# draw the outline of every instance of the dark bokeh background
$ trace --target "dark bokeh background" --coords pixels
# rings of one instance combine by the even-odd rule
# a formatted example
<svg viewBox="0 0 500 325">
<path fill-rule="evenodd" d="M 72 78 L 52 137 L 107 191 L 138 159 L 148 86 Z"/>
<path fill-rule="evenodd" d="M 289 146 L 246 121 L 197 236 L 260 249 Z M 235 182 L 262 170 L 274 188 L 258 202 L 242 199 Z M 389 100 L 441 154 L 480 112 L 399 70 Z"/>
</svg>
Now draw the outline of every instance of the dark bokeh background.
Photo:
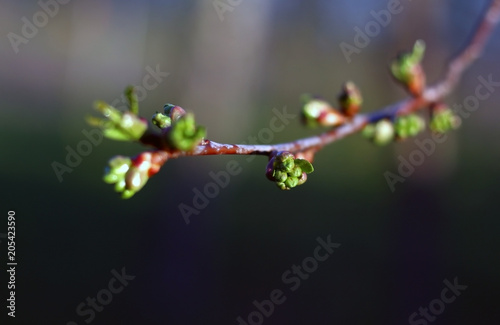
<svg viewBox="0 0 500 325">
<path fill-rule="evenodd" d="M 1 324 L 86 324 L 89 315 L 77 315 L 76 306 L 106 288 L 114 270 L 136 276 L 90 323 L 95 324 L 234 324 L 257 309 L 251 302 L 267 300 L 274 289 L 282 290 L 287 299 L 262 323 L 267 324 L 408 324 L 410 315 L 441 296 L 445 279 L 469 286 L 432 322 L 436 324 L 495 324 L 500 316 L 498 187 L 499 93 L 494 91 L 435 151 L 392 193 L 383 175 L 387 170 L 397 174 L 400 155 L 407 158 L 416 147 L 413 140 L 378 149 L 357 134 L 324 149 L 316 156 L 314 172 L 305 185 L 286 193 L 278 190 L 264 177 L 265 160 L 261 157 L 249 162 L 246 157 L 213 157 L 185 158 L 170 162 L 132 199 L 123 201 L 100 179 L 108 159 L 115 154 L 135 155 L 141 146 L 105 140 L 59 181 L 52 167 L 54 161 L 65 164 L 67 145 L 75 150 L 91 127 L 84 122 L 95 99 L 114 101 L 128 84 L 140 85 L 148 66 L 170 74 L 141 100 L 141 115 L 148 117 L 169 101 L 195 112 L 199 122 L 207 127 L 209 138 L 222 142 L 267 141 L 258 135 L 273 119 L 273 108 L 298 113 L 301 93 L 313 92 L 333 101 L 342 82 L 353 79 L 363 90 L 366 110 L 373 110 L 406 96 L 388 76 L 387 65 L 399 50 L 410 48 L 415 40 L 422 37 L 429 47 L 424 64 L 431 82 L 441 76 L 449 59 L 462 48 L 488 1 L 400 1 L 404 9 L 348 63 L 340 50 L 341 41 L 353 44 L 355 26 L 363 28 L 374 19 L 369 12 L 386 9 L 389 1 L 337 1 L 243 0 L 220 18 L 212 1 L 72 1 L 59 7 L 57 14 L 15 53 L 7 35 L 11 32 L 22 36 L 23 16 L 30 20 L 42 8 L 34 1 L 0 1 L 0 89 L 1 97 L 0 124 L 2 203 L 0 233 L 6 233 L 7 212 L 14 209 L 17 219 L 17 318 L 6 319 L 7 308 L 1 307 Z M 499 80 L 500 30 L 496 30 L 483 56 L 467 72 L 447 103 L 458 104 L 474 92 L 479 75 Z M 178 206 L 182 203 L 192 205 L 194 192 L 212 181 L 208 173 L 220 171 L 234 159 L 242 171 L 186 225 Z M 313 254 L 319 236 L 342 245 L 293 291 L 280 279 L 285 272 Z M 273 134 L 272 142 L 286 141 L 314 133 L 302 128 L 297 116 L 280 132 Z M 6 238 L 0 238 L 1 270 L 5 267 Z M 2 272 L 0 294 L 5 305 L 7 276 Z"/>
</svg>

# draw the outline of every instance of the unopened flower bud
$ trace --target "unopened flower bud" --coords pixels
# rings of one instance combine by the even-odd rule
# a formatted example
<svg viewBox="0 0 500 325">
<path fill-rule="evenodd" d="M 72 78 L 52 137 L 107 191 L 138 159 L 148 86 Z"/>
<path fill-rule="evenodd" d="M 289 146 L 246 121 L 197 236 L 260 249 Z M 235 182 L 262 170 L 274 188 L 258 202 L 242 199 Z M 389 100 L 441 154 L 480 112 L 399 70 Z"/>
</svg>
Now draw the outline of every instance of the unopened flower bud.
<svg viewBox="0 0 500 325">
<path fill-rule="evenodd" d="M 421 40 L 417 40 L 414 46 L 412 52 L 400 54 L 397 58 L 391 65 L 391 71 L 394 77 L 406 87 L 413 96 L 420 96 L 425 86 L 425 76 L 421 64 L 425 50 L 425 43 Z"/>
<path fill-rule="evenodd" d="M 276 170 L 274 174 L 274 180 L 277 182 L 283 182 L 288 178 L 288 174 L 284 171 L 278 170 Z"/>
<path fill-rule="evenodd" d="M 410 137 L 415 136 L 419 133 L 425 129 L 425 120 L 418 115 L 414 114 L 409 114 L 411 115 L 397 117 L 394 123 L 396 133 L 399 139 L 404 139 Z"/>
<path fill-rule="evenodd" d="M 158 113 L 158 112 L 154 114 L 152 118 L 152 123 L 161 129 L 164 129 L 170 126 L 171 124 L 171 118 L 168 116 L 162 113 Z"/>
<path fill-rule="evenodd" d="M 165 104 L 164 107 L 164 114 L 170 117 L 172 122 L 174 122 L 176 121 L 183 116 L 186 115 L 186 111 L 181 107 L 176 105 L 170 104 Z"/>
<path fill-rule="evenodd" d="M 447 106 L 444 103 L 433 109 L 430 124 L 429 126 L 432 131 L 438 133 L 444 133 L 450 130 L 458 128 L 461 124 L 461 120 L 459 116 L 455 115 L 451 109 Z"/>
<path fill-rule="evenodd" d="M 358 88 L 353 82 L 349 81 L 344 84 L 338 98 L 341 110 L 344 115 L 351 118 L 357 114 L 363 101 L 360 90 Z"/>
<path fill-rule="evenodd" d="M 305 159 L 297 158 L 290 152 L 276 152 L 270 159 L 266 167 L 266 175 L 268 179 L 276 183 L 279 188 L 283 190 L 288 190 L 304 183 L 307 179 L 306 173 L 311 173 L 314 169 L 311 163 Z"/>
<path fill-rule="evenodd" d="M 346 123 L 346 117 L 336 110 L 327 102 L 323 100 L 319 99 L 312 98 L 309 96 L 304 96 L 304 105 L 302 111 L 302 120 L 305 125 L 310 127 L 323 126 L 337 126 Z"/>
<path fill-rule="evenodd" d="M 276 167 L 280 170 L 288 173 L 289 172 L 293 169 L 294 165 L 294 161 L 295 157 L 292 153 L 288 152 L 279 152 L 275 158 L 276 162 Z"/>
<path fill-rule="evenodd" d="M 372 140 L 376 144 L 381 146 L 389 143 L 393 141 L 395 132 L 394 131 L 394 127 L 392 122 L 386 119 L 382 119 L 374 124 L 368 124 L 364 129 L 362 133 L 366 137 Z"/>
<path fill-rule="evenodd" d="M 104 177 L 104 182 L 116 185 L 115 186 L 115 191 L 122 193 L 122 198 L 129 198 L 132 196 L 144 186 L 149 178 L 156 173 L 157 173 L 160 168 L 159 160 L 155 160 L 154 157 L 155 152 L 144 152 L 131 159 L 127 157 L 120 156 L 116 156 L 109 161 L 109 166 L 106 170 Z"/>
<path fill-rule="evenodd" d="M 297 186 L 304 184 L 307 180 L 307 174 L 306 172 L 302 172 L 302 174 L 300 178 L 298 180 Z"/>
<path fill-rule="evenodd" d="M 297 177 L 288 177 L 285 182 L 286 187 L 290 189 L 296 187 L 298 185 L 298 181 Z"/>
</svg>

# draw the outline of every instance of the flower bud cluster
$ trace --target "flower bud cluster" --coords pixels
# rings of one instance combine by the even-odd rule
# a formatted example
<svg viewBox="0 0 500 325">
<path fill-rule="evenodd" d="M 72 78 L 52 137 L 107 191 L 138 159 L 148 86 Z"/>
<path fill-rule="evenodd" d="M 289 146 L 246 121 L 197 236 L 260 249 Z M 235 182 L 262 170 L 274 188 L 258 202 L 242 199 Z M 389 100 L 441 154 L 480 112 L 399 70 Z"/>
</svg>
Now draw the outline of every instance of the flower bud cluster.
<svg viewBox="0 0 500 325">
<path fill-rule="evenodd" d="M 105 169 L 105 174 L 103 178 L 106 183 L 113 184 L 115 185 L 115 191 L 121 193 L 124 199 L 130 198 L 144 186 L 150 177 L 158 172 L 160 168 L 159 164 L 154 161 L 154 153 L 150 152 L 144 152 L 133 158 L 122 156 L 114 156 L 109 162 L 109 167 Z"/>
<path fill-rule="evenodd" d="M 182 107 L 171 104 L 166 104 L 164 107 L 164 113 L 160 113 L 158 112 L 153 115 L 152 120 L 153 124 L 165 131 L 166 138 L 168 143 L 173 149 L 185 151 L 191 150 L 200 143 L 206 134 L 205 127 L 197 126 L 195 122 L 194 115 L 186 112 Z"/>
<path fill-rule="evenodd" d="M 403 116 L 398 116 L 394 122 L 395 132 L 399 139 L 404 139 L 415 136 L 419 133 L 425 129 L 425 120 L 421 116 L 414 114 Z"/>
<path fill-rule="evenodd" d="M 433 110 L 431 119 L 429 127 L 433 132 L 440 133 L 444 133 L 450 130 L 458 128 L 461 123 L 461 120 L 459 116 L 455 115 L 451 109 L 444 105 L 437 109 Z"/>
<path fill-rule="evenodd" d="M 276 183 L 279 188 L 283 190 L 288 190 L 304 183 L 307 179 L 307 174 L 308 174 L 314 171 L 312 164 L 308 161 L 304 159 L 296 158 L 292 153 L 284 151 L 286 152 L 279 152 L 272 156 L 266 168 L 266 175 L 268 179 Z"/>
</svg>

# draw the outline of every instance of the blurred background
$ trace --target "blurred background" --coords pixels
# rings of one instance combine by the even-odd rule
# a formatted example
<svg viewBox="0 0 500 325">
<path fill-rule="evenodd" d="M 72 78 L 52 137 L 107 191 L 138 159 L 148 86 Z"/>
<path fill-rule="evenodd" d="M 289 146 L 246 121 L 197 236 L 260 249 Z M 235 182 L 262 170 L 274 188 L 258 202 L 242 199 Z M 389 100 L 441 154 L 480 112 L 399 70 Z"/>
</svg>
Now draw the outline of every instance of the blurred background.
<svg viewBox="0 0 500 325">
<path fill-rule="evenodd" d="M 280 191 L 264 177 L 266 161 L 263 157 L 189 157 L 171 161 L 131 200 L 122 200 L 101 178 L 109 157 L 119 154 L 132 156 L 144 149 L 139 145 L 106 140 L 85 149 L 86 133 L 93 131 L 84 118 L 94 113 L 91 103 L 100 98 L 123 109 L 122 91 L 129 84 L 140 86 L 140 114 L 148 118 L 169 101 L 195 113 L 199 123 L 207 127 L 208 138 L 219 142 L 278 143 L 318 133 L 299 125 L 300 94 L 318 94 L 334 103 L 342 82 L 353 80 L 363 92 L 367 112 L 405 98 L 405 92 L 391 80 L 387 66 L 399 51 L 410 49 L 416 39 L 424 39 L 428 47 L 424 64 L 430 83 L 442 77 L 447 63 L 464 45 L 489 1 L 426 0 L 416 1 L 363 0 L 349 1 L 248 0 L 160 1 L 14 1 L 0 0 L 0 89 L 2 104 L 0 111 L 2 202 L 0 233 L 7 233 L 7 211 L 16 212 L 16 319 L 6 317 L 8 310 L 2 306 L 1 324 L 413 324 L 493 324 L 499 317 L 499 249 L 498 188 L 499 93 L 496 87 L 446 140 L 391 191 L 383 173 L 397 174 L 401 156 L 406 160 L 417 149 L 414 139 L 380 148 L 355 135 L 327 147 L 316 155 L 315 170 L 305 185 L 288 192 Z M 483 56 L 468 70 L 447 103 L 461 105 L 475 90 L 480 76 L 500 81 L 500 27 L 494 32 Z M 209 173 L 219 173 L 235 161 L 240 171 L 186 222 L 178 206 L 194 206 L 195 194 L 214 182 Z M 319 238 L 341 244 L 326 261 L 310 262 Z M 453 282 L 468 286 L 452 303 L 439 304 L 445 280 Z M 294 292 L 282 277 L 305 260 L 308 270 Z M 259 312 L 254 302 L 269 300 L 276 288 L 287 298 L 271 311 Z M 107 295 L 114 271 L 132 277 L 119 293 Z M 268 133 L 276 111 L 294 115 L 281 131 Z M 344 54 L 342 43 L 355 47 L 356 29 L 372 33 L 352 54 Z M 1 272 L 1 299 L 7 299 L 7 273 Z M 7 256 L 6 238 L 0 238 L 2 270 Z M 66 162 L 70 150 L 85 151 L 81 158 Z M 410 315 L 431 304 L 431 316 Z M 54 171 L 54 163 L 66 166 L 63 173 Z M 379 12 L 398 11 L 382 19 Z M 422 133 L 419 140 L 430 139 L 430 133 Z M 97 297 L 96 308 L 88 303 Z"/>
</svg>

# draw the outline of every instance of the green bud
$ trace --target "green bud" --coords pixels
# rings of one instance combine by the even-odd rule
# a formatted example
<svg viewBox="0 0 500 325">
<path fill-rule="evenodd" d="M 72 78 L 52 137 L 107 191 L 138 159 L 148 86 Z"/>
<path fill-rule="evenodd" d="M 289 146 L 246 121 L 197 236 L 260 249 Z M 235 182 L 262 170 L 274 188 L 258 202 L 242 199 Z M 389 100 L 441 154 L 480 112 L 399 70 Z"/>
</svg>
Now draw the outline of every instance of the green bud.
<svg viewBox="0 0 500 325">
<path fill-rule="evenodd" d="M 386 119 L 382 119 L 377 122 L 374 126 L 373 138 L 372 139 L 374 143 L 380 146 L 385 145 L 393 141 L 394 137 L 394 128 L 393 123 Z"/>
<path fill-rule="evenodd" d="M 307 173 L 312 173 L 314 169 L 311 163 L 305 159 L 297 158 L 290 152 L 278 152 L 270 159 L 266 167 L 266 175 L 268 179 L 275 182 L 280 189 L 287 190 L 302 184 L 307 180 Z"/>
<path fill-rule="evenodd" d="M 114 188 L 116 192 L 122 192 L 124 191 L 126 186 L 126 182 L 124 178 L 115 183 L 115 188 Z"/>
<path fill-rule="evenodd" d="M 416 65 L 420 64 L 424 56 L 425 50 L 425 43 L 421 40 L 417 40 L 414 45 L 412 52 L 400 54 L 395 61 L 391 64 L 391 70 L 394 76 L 399 80 L 403 82 L 408 82 L 412 76 L 413 70 Z"/>
<path fill-rule="evenodd" d="M 94 105 L 94 108 L 98 111 L 106 118 L 112 122 L 115 123 L 120 123 L 122 113 L 110 105 L 103 101 L 96 101 Z"/>
<path fill-rule="evenodd" d="M 430 123 L 430 128 L 433 132 L 440 133 L 444 133 L 450 130 L 458 128 L 461 122 L 460 118 L 453 113 L 451 109 L 445 108 L 433 113 Z"/>
<path fill-rule="evenodd" d="M 303 98 L 307 100 L 303 105 L 302 114 L 302 120 L 305 125 L 309 127 L 315 127 L 319 126 L 318 118 L 325 112 L 330 109 L 330 104 L 325 101 L 318 99 L 313 99 L 309 97 L 303 96 Z"/>
<path fill-rule="evenodd" d="M 274 174 L 274 179 L 278 182 L 283 182 L 288 178 L 288 174 L 285 172 L 280 170 L 276 170 Z"/>
<path fill-rule="evenodd" d="M 295 166 L 289 173 L 290 177 L 300 178 L 302 174 L 302 170 L 299 166 L 295 165 Z"/>
<path fill-rule="evenodd" d="M 148 127 L 147 122 L 143 119 L 140 118 L 136 115 L 130 112 L 126 112 L 122 114 L 122 119 L 119 125 L 120 130 L 128 135 L 131 140 L 136 140 L 140 139 Z"/>
<path fill-rule="evenodd" d="M 158 113 L 158 112 L 154 114 L 152 118 L 152 123 L 161 129 L 164 129 L 170 126 L 171 124 L 171 118 L 168 116 L 162 113 Z"/>
<path fill-rule="evenodd" d="M 301 176 L 298 180 L 297 186 L 301 185 L 305 183 L 307 179 L 307 175 L 306 172 L 303 172 Z"/>
<path fill-rule="evenodd" d="M 107 138 L 118 141 L 130 141 L 131 139 L 131 137 L 125 133 L 120 130 L 116 129 L 108 128 L 103 130 L 103 135 Z"/>
<path fill-rule="evenodd" d="M 291 188 L 288 188 L 284 182 L 278 182 L 276 183 L 278 187 L 282 190 L 288 190 Z"/>
<path fill-rule="evenodd" d="M 103 179 L 106 183 L 113 184 L 118 182 L 122 179 L 124 179 L 124 175 L 126 174 L 130 167 L 131 163 L 131 159 L 127 157 L 121 156 L 114 156 L 109 162 L 109 167 L 105 169 L 105 174 Z"/>
<path fill-rule="evenodd" d="M 400 54 L 393 62 L 390 68 L 393 75 L 396 79 L 406 86 L 410 93 L 416 96 L 420 95 L 425 85 L 425 76 L 422 70 L 421 64 L 425 51 L 425 43 L 421 40 L 417 40 L 413 48 L 412 52 Z"/>
<path fill-rule="evenodd" d="M 285 159 L 281 162 L 280 163 L 279 168 L 286 172 L 291 172 L 295 165 L 294 164 L 294 159 L 292 158 L 288 158 L 286 159 Z"/>
<path fill-rule="evenodd" d="M 295 158 L 293 154 L 289 152 L 279 152 L 276 156 L 276 158 L 275 165 L 277 169 L 283 171 L 288 172 L 292 170 L 294 166 L 294 162 Z"/>
<path fill-rule="evenodd" d="M 120 156 L 115 156 L 109 161 L 109 165 L 112 169 L 113 171 L 118 172 L 122 174 L 126 173 L 126 172 L 131 164 L 131 159 L 128 157 L 118 155 Z"/>
<path fill-rule="evenodd" d="M 353 82 L 349 81 L 343 85 L 341 92 L 338 97 L 339 102 L 342 113 L 348 117 L 352 117 L 358 113 L 363 100 L 361 93 L 357 86 Z"/>
<path fill-rule="evenodd" d="M 330 109 L 331 107 L 329 103 L 323 100 L 319 99 L 312 99 L 310 100 L 304 104 L 303 108 L 303 112 L 304 116 L 308 119 L 315 120 L 324 112 Z"/>
<path fill-rule="evenodd" d="M 307 127 L 328 126 L 332 127 L 337 126 L 345 123 L 348 118 L 335 109 L 327 102 L 323 100 L 313 98 L 309 96 L 302 96 L 306 100 L 302 110 L 302 121 Z"/>
<path fill-rule="evenodd" d="M 133 166 L 132 166 L 125 176 L 126 188 L 135 192 L 139 191 L 145 185 L 149 178 L 148 173 L 148 169 L 143 168 L 143 169 Z"/>
<path fill-rule="evenodd" d="M 123 189 L 122 195 L 122 199 L 127 199 L 132 197 L 136 192 L 137 191 L 125 189 L 124 191 Z"/>
<path fill-rule="evenodd" d="M 409 129 L 408 131 L 411 136 L 415 136 L 425 128 L 425 122 L 423 119 L 416 115 L 412 115 L 414 116 L 409 116 Z"/>
<path fill-rule="evenodd" d="M 425 120 L 421 117 L 415 114 L 411 114 L 406 116 L 400 116 L 396 119 L 394 123 L 396 132 L 399 138 L 404 139 L 408 137 L 416 136 L 419 133 L 425 129 Z"/>
<path fill-rule="evenodd" d="M 119 175 L 110 172 L 109 168 L 106 168 L 105 170 L 105 174 L 103 177 L 103 181 L 109 184 L 113 184 L 119 181 L 120 179 Z"/>
<path fill-rule="evenodd" d="M 298 184 L 298 178 L 296 177 L 288 177 L 285 182 L 287 189 L 290 189 L 296 187 Z"/>
<path fill-rule="evenodd" d="M 128 157 L 118 156 L 113 157 L 109 162 L 109 166 L 105 170 L 105 174 L 103 178 L 106 183 L 113 184 L 116 192 L 122 192 L 122 198 L 129 198 L 142 188 L 146 183 L 150 176 L 154 175 L 159 170 L 160 166 L 155 163 L 153 158 L 154 152 L 143 152 L 132 159 Z"/>
<path fill-rule="evenodd" d="M 194 116 L 193 114 L 186 114 L 178 119 L 173 123 L 171 127 L 170 132 L 168 132 L 168 138 L 173 148 L 184 151 L 188 151 L 191 150 L 199 144 L 205 136 L 206 134 L 205 128 L 200 126 L 196 126 Z"/>
</svg>

